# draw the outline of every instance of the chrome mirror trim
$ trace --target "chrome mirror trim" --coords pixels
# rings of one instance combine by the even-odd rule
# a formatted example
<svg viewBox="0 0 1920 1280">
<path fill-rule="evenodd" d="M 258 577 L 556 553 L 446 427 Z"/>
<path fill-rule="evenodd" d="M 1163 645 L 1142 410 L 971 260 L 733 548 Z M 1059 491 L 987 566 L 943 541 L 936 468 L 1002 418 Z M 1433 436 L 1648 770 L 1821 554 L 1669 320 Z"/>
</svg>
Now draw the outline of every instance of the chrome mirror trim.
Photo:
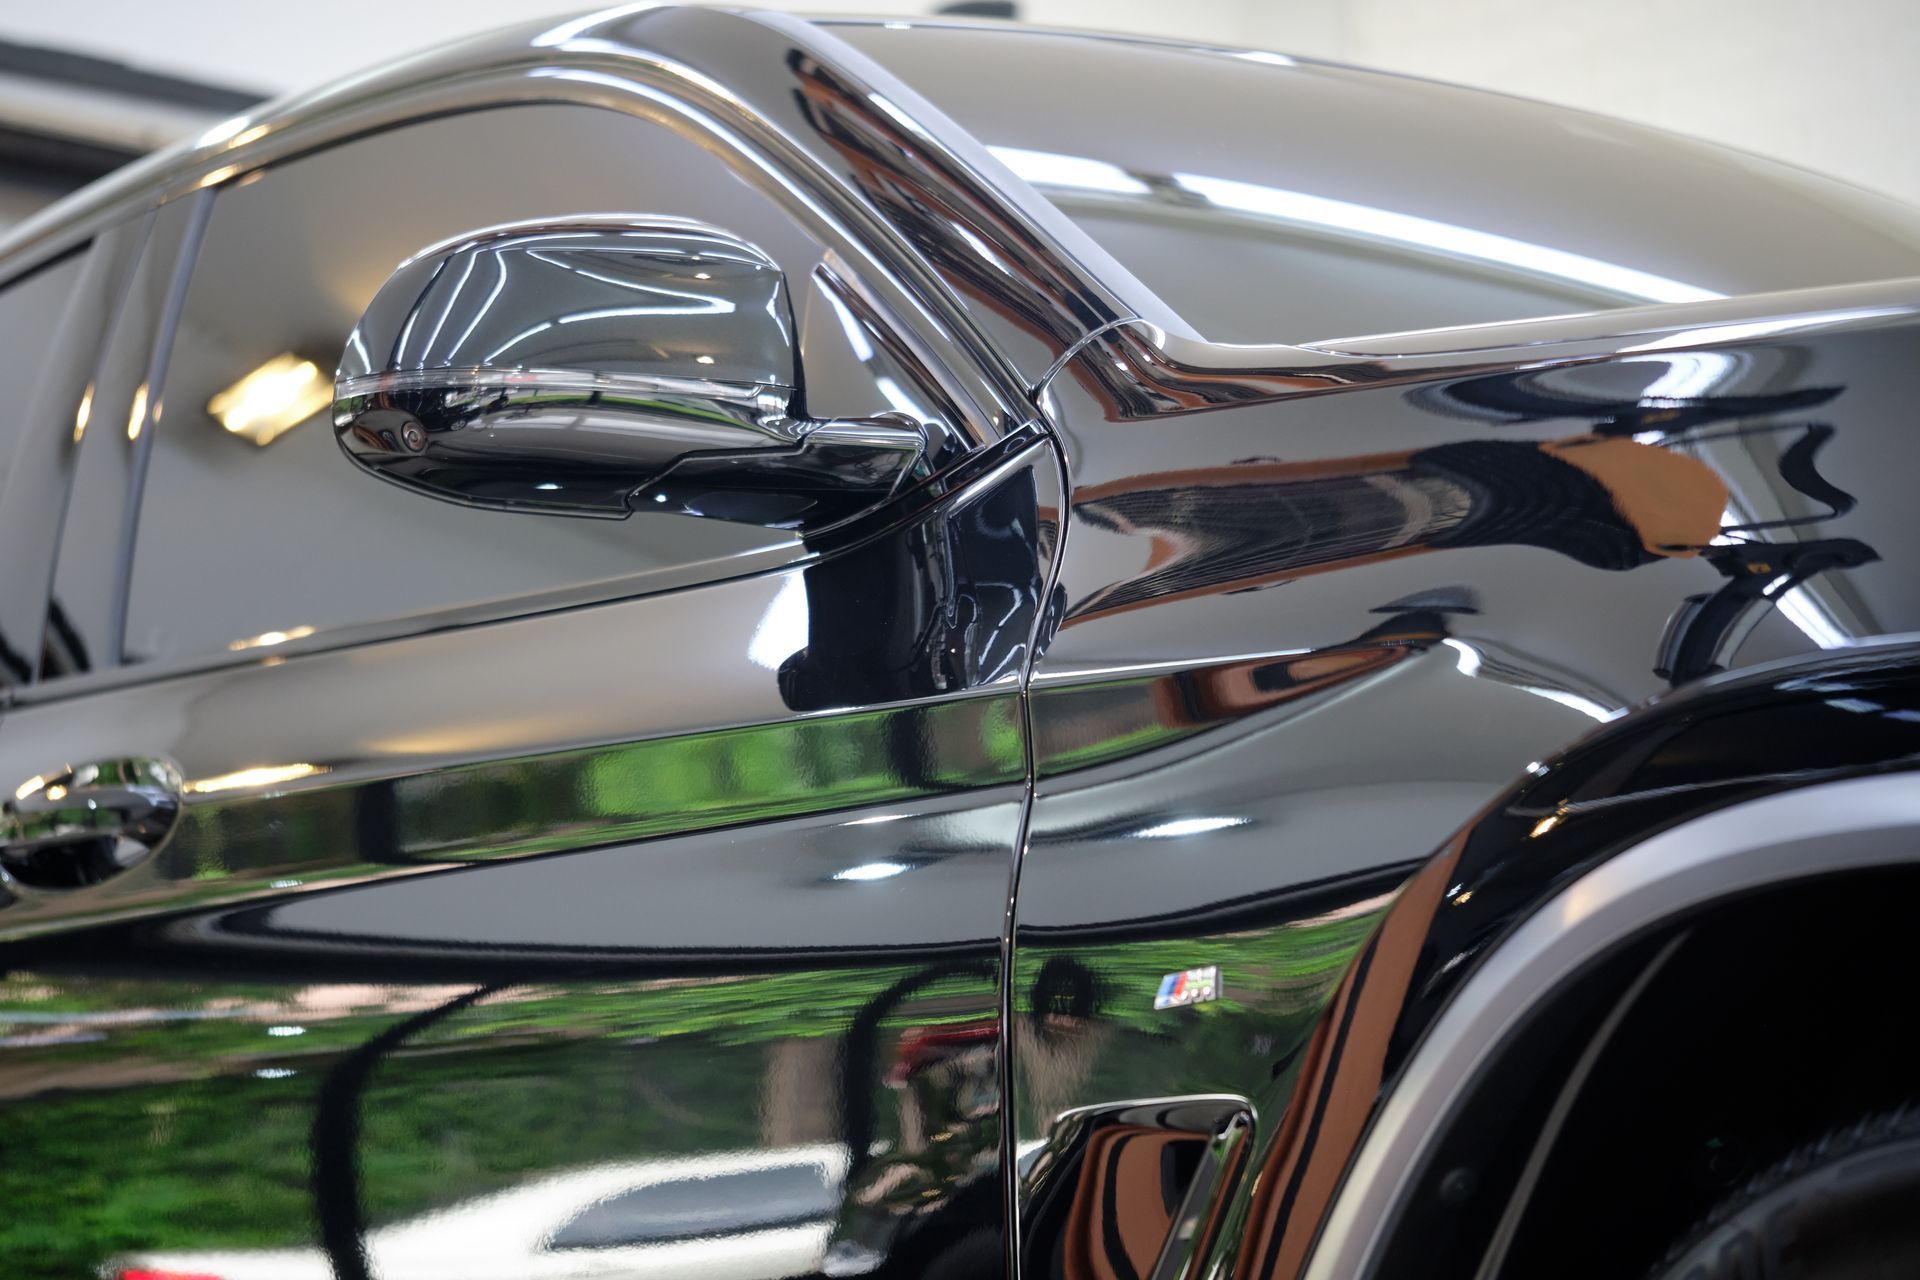
<svg viewBox="0 0 1920 1280">
<path fill-rule="evenodd" d="M 495 224 L 441 240 L 401 262 L 369 304 L 341 359 L 340 380 L 464 367 L 577 370 L 590 352 L 594 367 L 609 377 L 676 378 L 717 383 L 793 387 L 794 331 L 783 272 L 766 252 L 717 227 L 687 219 L 637 212 L 582 213 L 563 218 Z M 631 341 L 633 321 L 668 322 L 672 331 L 647 336 L 674 340 L 680 348 Z"/>
<path fill-rule="evenodd" d="M 1043 1142 L 1023 1161 L 1018 1180 L 1020 1198 L 1034 1206 L 1022 1220 L 1019 1248 L 1026 1274 L 1049 1270 L 1076 1241 L 1093 1255 L 1080 1261 L 1119 1274 L 1142 1269 L 1149 1280 L 1190 1280 L 1198 1276 L 1222 1227 L 1227 1204 L 1247 1167 L 1248 1150 L 1257 1124 L 1256 1108 L 1249 1099 L 1233 1094 L 1195 1094 L 1182 1096 L 1132 1099 L 1071 1109 L 1056 1116 Z M 1171 1202 L 1165 1233 L 1151 1259 L 1137 1253 L 1146 1237 L 1122 1230 L 1114 1204 L 1138 1204 L 1143 1198 L 1117 1187 L 1149 1172 L 1162 1199 L 1167 1195 L 1171 1148 L 1184 1145 L 1192 1155 L 1191 1168 Z M 1127 1159 L 1127 1147 L 1144 1147 L 1147 1159 Z"/>
<path fill-rule="evenodd" d="M 770 256 L 724 231 L 687 220 L 607 213 L 495 226 L 446 240 L 406 260 L 381 287 L 348 340 L 336 377 L 334 423 L 339 445 L 356 464 L 382 478 L 443 500 L 479 507 L 620 519 L 641 508 L 814 531 L 869 509 L 922 467 L 928 435 L 919 422 L 898 414 L 868 420 L 820 422 L 801 417 L 802 384 L 786 277 Z"/>
</svg>

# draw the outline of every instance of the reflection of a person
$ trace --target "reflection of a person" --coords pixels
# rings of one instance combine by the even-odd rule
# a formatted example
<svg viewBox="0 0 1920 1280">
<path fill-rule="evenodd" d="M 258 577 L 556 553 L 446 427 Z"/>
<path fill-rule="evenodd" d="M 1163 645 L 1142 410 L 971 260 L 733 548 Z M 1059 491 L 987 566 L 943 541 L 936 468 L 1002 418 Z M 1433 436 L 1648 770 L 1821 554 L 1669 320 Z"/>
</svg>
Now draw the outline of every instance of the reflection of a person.
<svg viewBox="0 0 1920 1280">
<path fill-rule="evenodd" d="M 997 966 L 985 960 L 948 962 L 913 971 L 869 1000 L 849 1023 L 840 1054 L 840 1119 L 849 1162 L 842 1208 L 828 1247 L 827 1274 L 867 1274 L 877 1278 L 937 1276 L 988 1280 L 1003 1273 L 997 1113 L 999 1109 L 999 1024 L 995 1016 L 952 1026 L 912 1028 L 901 1033 L 890 1064 L 882 1068 L 883 1027 L 910 1000 L 946 978 L 994 979 Z M 897 1111 L 894 1142 L 881 1142 L 876 1106 L 883 1092 Z"/>
<path fill-rule="evenodd" d="M 1146 570 L 1073 603 L 1066 623 L 1172 599 L 1242 590 L 1302 575 L 1449 548 L 1533 544 L 1597 568 L 1617 570 L 1695 554 L 1717 534 L 1729 491 L 1717 472 L 1698 459 L 1628 439 L 1585 435 L 1558 441 L 1462 441 L 1419 450 L 1306 463 L 1244 462 L 1229 466 L 1135 477 L 1078 491 L 1074 513 L 1093 526 L 1150 537 L 1154 548 Z"/>
</svg>

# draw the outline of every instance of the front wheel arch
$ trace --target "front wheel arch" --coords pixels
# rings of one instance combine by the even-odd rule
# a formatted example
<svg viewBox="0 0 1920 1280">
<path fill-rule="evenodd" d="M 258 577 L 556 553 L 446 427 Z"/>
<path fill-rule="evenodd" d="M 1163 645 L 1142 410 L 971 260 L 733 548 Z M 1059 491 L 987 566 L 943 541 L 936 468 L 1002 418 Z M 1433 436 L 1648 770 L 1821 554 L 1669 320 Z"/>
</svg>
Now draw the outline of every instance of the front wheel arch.
<svg viewBox="0 0 1920 1280">
<path fill-rule="evenodd" d="M 1920 863 L 1817 874 L 1709 901 L 1624 939 L 1533 1010 L 1488 1060 L 1437 1131 L 1374 1263 L 1373 1275 L 1403 1274 L 1410 1265 L 1436 1280 L 1475 1276 L 1493 1255 L 1498 1277 L 1551 1274 L 1571 1280 L 1643 1274 L 1690 1227 L 1742 1184 L 1825 1131 L 1920 1095 L 1920 1063 L 1902 1052 L 1912 1037 L 1900 993 L 1920 985 L 1920 934 L 1907 923 L 1920 896 Z"/>
</svg>

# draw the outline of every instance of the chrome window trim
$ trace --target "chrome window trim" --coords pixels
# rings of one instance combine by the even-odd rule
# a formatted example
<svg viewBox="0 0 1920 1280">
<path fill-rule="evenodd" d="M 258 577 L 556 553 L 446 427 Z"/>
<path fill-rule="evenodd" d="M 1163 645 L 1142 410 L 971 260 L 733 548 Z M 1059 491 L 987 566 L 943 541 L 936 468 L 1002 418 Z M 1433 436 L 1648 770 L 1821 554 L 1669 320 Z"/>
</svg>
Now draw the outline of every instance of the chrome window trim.
<svg viewBox="0 0 1920 1280">
<path fill-rule="evenodd" d="M 196 195 L 187 206 L 187 220 L 182 240 L 175 254 L 159 315 L 159 325 L 146 352 L 145 377 L 140 385 L 148 390 L 146 398 L 138 403 L 138 421 L 128 427 L 135 434 L 125 493 L 120 508 L 113 595 L 109 603 L 108 631 L 101 660 L 105 669 L 118 669 L 125 664 L 125 633 L 140 515 L 157 431 L 152 430 L 164 401 L 166 379 L 181 316 L 210 219 L 216 192 L 210 188 Z"/>
<path fill-rule="evenodd" d="M 854 80 L 876 114 L 908 132 L 917 151 L 915 175 L 940 185 L 956 207 L 987 207 L 1000 227 L 1023 242 L 1038 270 L 1029 291 L 1067 300 L 1066 310 L 1095 316 L 1071 335 L 1143 314 L 1122 302 L 1115 290 L 1143 301 L 1146 319 L 1173 333 L 1188 334 L 1184 322 L 1043 197 L 908 85 L 822 27 L 784 14 L 646 4 L 559 22 L 543 21 L 475 37 L 225 121 L 194 140 L 146 158 L 34 215 L 0 239 L 0 282 L 122 217 L 302 154 L 433 116 L 514 104 L 561 103 L 602 106 L 681 130 L 701 145 L 730 152 L 759 172 L 764 189 L 831 242 L 858 250 L 857 271 L 870 284 L 883 279 L 920 324 L 967 351 L 980 368 L 953 371 L 969 383 L 969 399 L 988 417 L 1026 403 L 1035 382 L 1061 350 L 1022 371 L 1003 350 L 1016 326 L 1002 325 L 997 339 L 983 332 L 953 286 L 966 273 L 934 263 L 908 231 L 937 234 L 954 255 L 1004 281 L 1005 265 L 984 246 L 935 218 L 901 226 L 900 217 L 859 195 L 850 176 L 861 168 L 818 133 L 806 138 L 783 126 L 766 103 L 749 100 L 756 76 L 728 77 L 701 63 L 748 62 L 771 40 Z M 671 20 L 698 26 L 699 42 L 666 28 Z M 893 158 L 862 153 L 861 162 L 893 164 Z"/>
<path fill-rule="evenodd" d="M 890 215 L 853 195 L 840 162 L 695 66 L 675 59 L 669 42 L 629 43 L 623 26 L 673 10 L 673 6 L 648 6 L 554 24 L 543 22 L 484 36 L 226 121 L 192 143 L 137 163 L 28 219 L 0 241 L 0 279 L 22 272 L 132 212 L 323 147 L 436 115 L 536 102 L 602 106 L 691 131 L 752 161 L 769 181 L 767 191 L 832 239 L 865 250 L 856 266 L 863 281 L 883 280 L 919 321 L 968 352 L 978 364 L 945 371 L 971 384 L 965 397 L 989 419 L 1039 398 L 1075 346 L 1096 348 L 1106 360 L 1126 360 L 1123 379 L 1151 386 L 1195 369 L 1233 374 L 1282 398 L 1460 372 L 1525 351 L 1541 364 L 1604 358 L 1652 335 L 1701 328 L 1689 348 L 1722 340 L 1711 328 L 1797 311 L 1884 305 L 1911 309 L 1920 297 L 1915 281 L 1840 286 L 1397 334 L 1318 339 L 1311 343 L 1232 346 L 1208 342 L 1035 189 L 908 86 L 830 32 L 832 25 L 875 25 L 857 19 L 815 23 L 782 14 L 705 10 L 711 19 L 733 23 L 719 52 L 726 57 L 771 34 L 861 76 L 884 113 L 903 122 L 951 180 L 963 182 L 1026 241 L 1045 288 L 1099 318 L 1040 365 L 1021 369 L 955 298 L 956 272 L 931 265 Z M 1226 56 L 1248 52 L 1121 37 Z M 943 243 L 966 256 L 984 252 L 955 237 Z M 960 21 L 908 24 L 971 27 Z M 732 130 L 713 113 L 732 113 Z"/>
<path fill-rule="evenodd" d="M 196 142 L 144 160 L 37 215 L 0 241 L 0 276 L 23 274 L 123 218 L 359 138 L 453 114 L 523 105 L 575 105 L 608 109 L 682 133 L 758 186 L 826 246 L 828 259 L 975 421 L 961 424 L 984 455 L 973 471 L 994 472 L 1009 453 L 1032 444 L 1034 376 L 1010 366 L 999 346 L 976 326 L 901 228 L 861 201 L 818 150 L 693 66 L 620 38 L 629 11 L 601 16 L 489 35 L 227 121 Z M 36 703 L 189 673 L 669 591 L 806 563 L 817 551 L 795 543 L 750 553 L 720 567 L 711 561 L 331 630 L 264 649 L 198 651 L 150 664 L 115 667 L 23 687 L 15 700 Z M 760 50 L 770 36 L 861 75 L 887 98 L 890 114 L 907 107 L 917 142 L 952 166 L 1011 221 L 1019 220 L 1032 244 L 1053 251 L 1060 235 L 1085 239 L 1086 256 L 1102 260 L 1103 252 L 965 133 L 865 56 L 806 22 L 781 15 L 689 10 L 715 22 L 722 54 Z M 1071 257 L 1044 257 L 1055 287 L 1117 317 L 1111 295 Z M 867 536 L 921 503 L 924 493 L 860 523 L 836 543 Z M 951 472 L 942 487 L 949 491 L 971 482 Z M 1131 280 L 1117 264 L 1100 263 L 1103 271 Z"/>
<path fill-rule="evenodd" d="M 929 514 L 936 506 L 966 501 L 1027 462 L 1042 440 L 1030 425 L 970 455 L 946 473 L 830 533 L 811 548 L 797 540 L 733 556 L 644 571 L 619 578 L 568 584 L 542 591 L 292 635 L 279 642 L 234 642 L 226 648 L 194 650 L 154 661 L 110 666 L 86 673 L 40 680 L 13 690 L 12 703 L 25 706 L 56 702 L 210 671 L 277 663 L 293 658 L 679 592 L 808 566 L 826 557 L 873 540 Z"/>
<path fill-rule="evenodd" d="M 1291 400 L 1351 390 L 1607 361 L 1634 352 L 1697 351 L 1783 338 L 1898 326 L 1920 315 L 1920 277 L 1904 278 L 1457 327 L 1317 340 L 1311 344 L 1231 345 L 1196 340 L 1140 321 L 1116 323 L 1088 337 L 1072 358 L 1097 373 L 1102 405 L 1121 418 L 1147 418 Z M 1069 367 L 1065 361 L 1035 391 L 1042 404 Z"/>
<path fill-rule="evenodd" d="M 129 225 L 119 232 L 91 238 L 0 285 L 0 302 L 44 272 L 56 272 L 71 264 L 76 270 L 69 290 L 47 322 L 55 327 L 46 360 L 19 388 L 20 428 L 0 433 L 0 535 L 13 549 L 0 571 L 0 644 L 11 650 L 0 673 L 0 708 L 14 701 L 40 667 L 60 529 L 63 524 L 75 450 L 68 444 L 66 424 L 74 422 L 77 407 L 97 380 L 107 333 L 125 300 L 125 285 L 145 243 L 146 225 Z M 57 422 L 63 426 L 34 440 L 39 456 L 29 446 L 33 422 Z M 76 327 L 85 340 L 62 347 L 59 338 Z"/>
<path fill-rule="evenodd" d="M 286 99 L 218 126 L 197 140 L 151 156 L 37 213 L 0 238 L 0 279 L 11 278 L 137 212 L 368 136 L 450 115 L 516 106 L 567 105 L 603 108 L 680 132 L 752 181 L 848 263 L 864 286 L 887 285 L 884 314 L 912 317 L 901 325 L 923 358 L 938 354 L 919 330 L 927 326 L 989 368 L 977 371 L 969 362 L 926 360 L 967 385 L 957 398 L 991 424 L 1025 402 L 1019 378 L 993 376 L 997 353 L 975 335 L 954 331 L 943 292 L 924 281 L 901 281 L 900 270 L 920 265 L 906 244 L 871 211 L 857 209 L 818 158 L 737 97 L 725 94 L 697 71 L 646 49 L 583 36 L 558 46 L 492 36 L 467 42 L 448 53 L 416 57 L 332 87 Z M 734 109 L 739 129 L 713 114 L 716 105 Z"/>
<path fill-rule="evenodd" d="M 272 665 L 286 659 L 652 596 L 805 566 L 820 558 L 790 542 L 730 557 L 726 572 L 714 572 L 715 559 L 664 567 L 614 579 L 566 585 L 540 592 L 469 603 L 448 608 L 324 629 L 274 642 L 269 635 L 232 641 L 226 648 L 192 650 L 150 661 L 109 666 L 81 674 L 44 678 L 15 691 L 15 704 L 37 705 L 204 672 L 253 665 Z"/>
<path fill-rule="evenodd" d="M 1920 792 L 1910 771 L 1842 781 L 1760 798 L 1692 819 L 1630 848 L 1564 888 L 1491 952 L 1441 1016 L 1390 1092 L 1350 1166 L 1304 1273 L 1307 1280 L 1344 1280 L 1368 1274 L 1380 1257 L 1387 1227 L 1405 1201 L 1444 1118 L 1459 1104 L 1483 1067 L 1523 1019 L 1590 963 L 1621 942 L 1685 912 L 1746 891 L 1824 874 L 1920 862 Z"/>
</svg>

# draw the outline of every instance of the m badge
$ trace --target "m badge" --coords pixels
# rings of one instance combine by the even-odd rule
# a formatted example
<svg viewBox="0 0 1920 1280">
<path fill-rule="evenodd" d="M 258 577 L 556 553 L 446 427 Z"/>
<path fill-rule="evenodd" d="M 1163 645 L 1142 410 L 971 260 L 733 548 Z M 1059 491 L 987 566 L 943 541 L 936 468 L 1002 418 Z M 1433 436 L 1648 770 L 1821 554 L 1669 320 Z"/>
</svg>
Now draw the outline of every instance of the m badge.
<svg viewBox="0 0 1920 1280">
<path fill-rule="evenodd" d="M 1154 1000 L 1154 1009 L 1160 1010 L 1213 1001 L 1219 997 L 1219 976 L 1217 966 L 1210 965 L 1169 974 L 1162 979 Z"/>
</svg>

